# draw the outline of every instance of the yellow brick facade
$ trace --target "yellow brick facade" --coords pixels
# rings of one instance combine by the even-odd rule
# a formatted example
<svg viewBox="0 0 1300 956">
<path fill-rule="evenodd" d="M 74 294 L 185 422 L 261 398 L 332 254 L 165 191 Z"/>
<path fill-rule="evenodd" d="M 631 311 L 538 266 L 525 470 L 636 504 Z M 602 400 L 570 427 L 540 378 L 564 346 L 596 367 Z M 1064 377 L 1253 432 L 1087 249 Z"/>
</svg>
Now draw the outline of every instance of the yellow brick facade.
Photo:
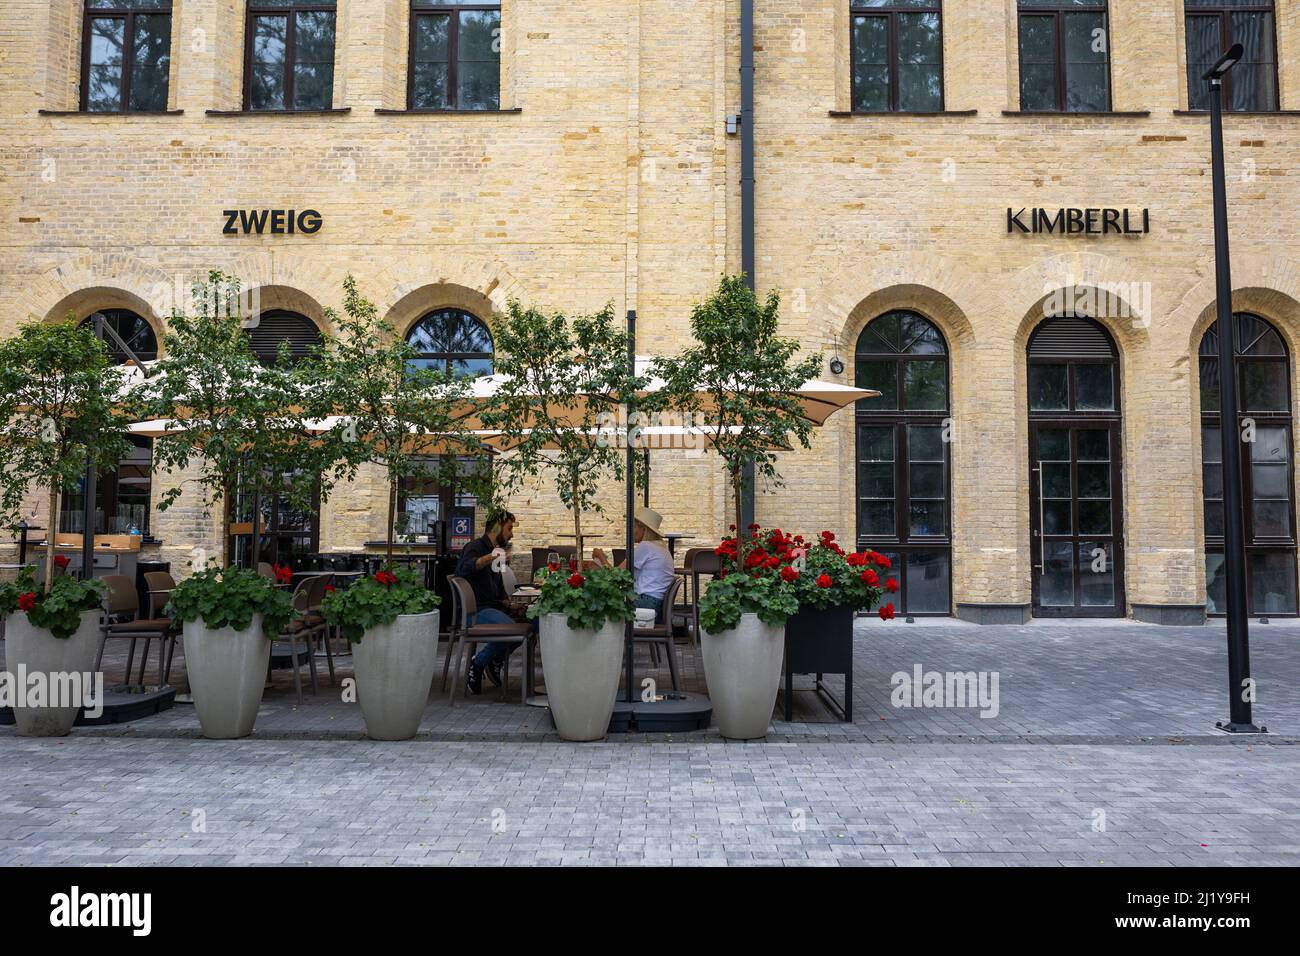
<svg viewBox="0 0 1300 956">
<path fill-rule="evenodd" d="M 171 289 L 207 268 L 222 268 L 261 292 L 263 307 L 288 307 L 319 320 L 348 271 L 402 330 L 429 310 L 454 304 L 489 320 L 510 298 L 561 310 L 638 309 L 641 352 L 670 352 L 684 344 L 690 307 L 740 262 L 739 140 L 724 125 L 739 108 L 738 0 L 503 0 L 501 112 L 478 115 L 393 114 L 406 104 L 408 0 L 339 0 L 333 105 L 346 113 L 225 116 L 242 102 L 243 0 L 175 0 L 169 115 L 59 115 L 77 107 L 82 0 L 7 0 L 0 8 L 0 211 L 0 334 L 26 321 L 126 306 L 161 327 Z M 955 443 L 952 455 L 953 603 L 1027 606 L 1031 583 L 1025 345 L 1054 289 L 1140 283 L 1151 290 L 1150 315 L 1106 322 L 1121 352 L 1127 604 L 1158 607 L 1205 604 L 1196 349 L 1214 308 L 1207 118 L 1187 113 L 1182 0 L 1113 0 L 1109 5 L 1113 110 L 1137 115 L 1020 116 L 1015 0 L 947 0 L 943 14 L 945 115 L 845 115 L 850 108 L 849 0 L 756 1 L 757 285 L 783 293 L 785 326 L 809 348 L 844 358 L 851 383 L 856 338 L 866 323 L 890 308 L 914 308 L 937 324 L 949 342 Z M 1274 322 L 1294 353 L 1300 345 L 1300 243 L 1295 234 L 1300 111 L 1300 2 L 1277 0 L 1280 113 L 1226 119 L 1235 303 Z M 782 456 L 787 488 L 758 495 L 757 520 L 785 528 L 855 534 L 854 415 L 845 411 L 816 435 L 812 450 Z M 729 521 L 727 492 L 715 459 L 656 456 L 651 497 L 670 527 L 715 540 Z M 1136 238 L 1008 235 L 1007 206 L 1150 208 L 1151 233 Z M 325 505 L 320 547 L 348 551 L 380 533 L 383 486 L 363 480 Z M 325 226 L 314 236 L 222 236 L 222 208 L 317 208 Z M 163 557 L 178 566 L 195 545 L 217 546 L 219 525 L 196 509 L 178 506 L 153 518 Z M 522 545 L 543 544 L 570 524 L 544 489 L 517 500 Z M 621 529 L 621 491 L 612 488 L 607 522 L 611 540 Z"/>
</svg>

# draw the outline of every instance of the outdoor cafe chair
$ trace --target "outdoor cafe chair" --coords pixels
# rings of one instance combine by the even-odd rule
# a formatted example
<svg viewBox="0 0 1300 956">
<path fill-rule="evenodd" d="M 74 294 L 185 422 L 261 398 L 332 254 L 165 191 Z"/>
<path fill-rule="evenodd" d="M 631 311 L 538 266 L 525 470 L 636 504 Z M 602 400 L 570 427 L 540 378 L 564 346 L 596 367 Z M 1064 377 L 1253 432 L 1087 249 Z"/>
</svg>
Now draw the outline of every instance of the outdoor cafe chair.
<svg viewBox="0 0 1300 956">
<path fill-rule="evenodd" d="M 662 606 L 664 621 L 651 627 L 633 627 L 633 651 L 637 643 L 647 644 L 655 666 L 659 666 L 659 651 L 661 647 L 667 656 L 672 689 L 680 691 L 680 685 L 673 636 L 673 607 L 677 594 L 683 583 L 682 579 L 675 577 L 663 597 Z"/>
<path fill-rule="evenodd" d="M 99 646 L 95 666 L 96 673 L 101 670 L 104 652 L 109 638 L 130 639 L 124 683 L 130 685 L 137 639 L 144 639 L 145 643 L 141 661 L 139 684 L 143 685 L 150 644 L 156 638 L 159 642 L 159 683 L 165 683 L 165 644 L 170 640 L 173 650 L 177 632 L 169 618 L 140 618 L 139 596 L 134 581 L 123 575 L 108 575 L 101 579 L 107 587 Z"/>
<path fill-rule="evenodd" d="M 165 571 L 144 572 L 143 577 L 148 595 L 150 619 L 160 619 L 166 616 L 162 612 L 176 583 L 171 574 Z M 165 666 L 162 673 L 162 683 L 165 685 L 169 683 L 178 632 L 174 628 L 168 644 Z"/>
<path fill-rule="evenodd" d="M 456 663 L 450 679 L 449 703 L 453 704 L 461 681 L 461 674 L 467 671 L 469 656 L 479 644 L 496 642 L 524 645 L 526 657 L 530 655 L 531 624 L 525 623 L 469 624 L 470 620 L 478 611 L 473 589 L 465 578 L 453 575 L 448 578 L 453 601 L 451 642 L 448 649 L 448 658 L 444 665 L 444 687 L 447 681 L 447 665 L 455 655 Z M 521 701 L 526 702 L 530 691 L 531 669 L 526 662 L 521 686 Z M 509 682 L 510 656 L 506 656 L 500 697 L 505 699 Z"/>
<path fill-rule="evenodd" d="M 309 603 L 311 588 L 319 579 L 309 576 L 298 581 L 293 594 L 293 607 L 297 613 L 272 645 L 269 669 L 288 666 L 292 671 L 298 704 L 304 703 L 301 676 L 301 667 L 304 661 L 308 664 L 312 694 L 318 694 L 317 672 L 312 639 L 323 632 L 325 625 L 323 619 L 312 620 Z M 286 652 L 284 645 L 287 641 L 288 647 Z"/>
</svg>

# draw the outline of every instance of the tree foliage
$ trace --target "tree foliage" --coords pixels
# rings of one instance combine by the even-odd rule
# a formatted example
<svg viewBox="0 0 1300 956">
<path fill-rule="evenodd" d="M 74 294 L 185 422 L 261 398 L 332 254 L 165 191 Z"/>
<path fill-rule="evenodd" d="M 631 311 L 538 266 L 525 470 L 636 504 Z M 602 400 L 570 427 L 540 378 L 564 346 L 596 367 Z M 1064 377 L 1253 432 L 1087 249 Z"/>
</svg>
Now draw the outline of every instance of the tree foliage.
<svg viewBox="0 0 1300 956">
<path fill-rule="evenodd" d="M 736 527 L 743 540 L 741 505 L 746 467 L 752 463 L 756 476 L 779 488 L 784 482 L 777 466 L 777 451 L 796 442 L 807 449 L 812 427 L 795 392 L 806 382 L 818 376 L 823 360 L 819 353 L 799 360 L 800 343 L 779 334 L 779 296 L 774 290 L 762 302 L 741 275 L 723 276 L 716 292 L 694 308 L 689 321 L 694 343 L 675 356 L 655 358 L 650 372 L 664 381 L 664 387 L 651 395 L 651 405 L 658 410 L 667 409 L 709 421 L 714 449 L 723 460 L 735 497 Z"/>
<path fill-rule="evenodd" d="M 176 309 L 169 318 L 161 356 L 141 393 L 140 414 L 144 417 L 173 421 L 176 427 L 154 441 L 154 470 L 182 470 L 195 466 L 204 505 L 222 504 L 229 512 L 237 484 L 252 493 L 277 496 L 300 510 L 313 511 L 319 499 L 326 499 L 334 481 L 322 472 L 318 448 L 308 433 L 303 404 L 304 376 L 290 361 L 283 347 L 276 363 L 265 366 L 252 350 L 236 279 L 214 270 L 192 289 L 192 315 Z M 158 510 L 167 510 L 187 489 L 183 482 L 159 496 Z M 222 534 L 224 563 L 228 564 L 228 535 Z"/>
<path fill-rule="evenodd" d="M 360 465 L 373 464 L 383 468 L 388 478 L 387 557 L 391 564 L 397 521 L 396 507 L 399 487 L 408 478 L 434 478 L 476 489 L 480 469 L 463 467 L 464 457 L 484 454 L 484 449 L 464 425 L 465 403 L 470 383 L 445 371 L 419 367 L 417 350 L 380 317 L 374 304 L 359 293 L 353 276 L 345 277 L 343 312 L 327 309 L 327 322 L 334 330 L 303 366 L 311 379 L 306 389 L 308 407 L 314 419 L 338 419 L 317 438 L 318 454 L 341 474 L 354 479 Z"/>
<path fill-rule="evenodd" d="M 20 327 L 17 335 L 0 343 L 0 515 L 7 526 L 20 520 L 23 500 L 34 485 L 47 488 L 50 512 L 47 559 L 46 591 L 52 586 L 55 534 L 59 513 L 59 495 L 64 487 L 75 484 L 93 466 L 97 471 L 114 467 L 128 450 L 123 434 L 127 421 L 118 404 L 123 384 L 122 370 L 114 366 L 104 345 L 89 326 L 73 324 L 70 317 L 66 323 L 30 323 Z"/>
<path fill-rule="evenodd" d="M 622 481 L 624 474 L 623 452 L 618 441 L 620 416 L 643 383 L 628 366 L 628 340 L 626 331 L 616 326 L 612 306 L 571 320 L 559 311 L 549 314 L 511 302 L 498 328 L 496 369 L 503 377 L 492 402 L 480 416 L 485 428 L 500 431 L 511 450 L 498 464 L 497 474 L 502 490 L 515 490 L 528 478 L 551 473 L 560 501 L 572 513 L 579 556 L 583 553 L 582 515 L 603 512 L 597 495 L 604 480 Z"/>
</svg>

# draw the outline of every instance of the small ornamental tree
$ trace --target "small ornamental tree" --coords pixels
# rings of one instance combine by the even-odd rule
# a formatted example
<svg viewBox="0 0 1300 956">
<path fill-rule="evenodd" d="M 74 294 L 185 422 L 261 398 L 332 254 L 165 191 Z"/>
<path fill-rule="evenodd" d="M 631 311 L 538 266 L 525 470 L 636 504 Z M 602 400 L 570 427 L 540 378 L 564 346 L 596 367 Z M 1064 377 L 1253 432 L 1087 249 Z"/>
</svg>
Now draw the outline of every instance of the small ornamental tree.
<svg viewBox="0 0 1300 956">
<path fill-rule="evenodd" d="M 748 529 L 743 528 L 742 505 L 746 467 L 752 464 L 756 475 L 779 487 L 783 484 L 774 449 L 790 447 L 792 438 L 807 449 L 812 423 L 804 416 L 795 391 L 818 374 L 823 360 L 819 353 L 798 361 L 799 342 L 779 335 L 779 295 L 772 291 L 762 303 L 741 275 L 723 276 L 716 293 L 693 309 L 689 323 L 695 343 L 673 357 L 655 359 L 651 372 L 665 381 L 662 389 L 650 395 L 653 406 L 704 417 L 709 423 L 713 448 L 723 460 L 734 495 L 735 521 L 743 561 Z"/>
<path fill-rule="evenodd" d="M 192 290 L 193 314 L 174 311 L 169 319 L 162 355 L 142 390 L 140 416 L 174 421 L 176 426 L 154 441 L 153 462 L 155 470 L 181 470 L 195 464 L 204 506 L 221 505 L 225 516 L 232 514 L 234 494 L 240 483 L 257 494 L 278 496 L 297 509 L 313 512 L 319 500 L 326 499 L 336 479 L 323 468 L 319 448 L 309 435 L 303 408 L 304 374 L 292 366 L 283 348 L 278 362 L 265 366 L 253 351 L 241 311 L 238 281 L 215 270 Z M 160 495 L 159 510 L 167 510 L 186 490 L 183 483 Z M 228 523 L 224 521 L 222 539 L 222 567 L 230 564 Z"/>
<path fill-rule="evenodd" d="M 77 482 L 92 466 L 96 471 L 114 467 L 129 448 L 123 436 L 127 421 L 118 407 L 123 382 L 121 370 L 114 366 L 104 345 L 88 326 L 74 324 L 69 316 L 68 322 L 21 325 L 17 335 L 0 343 L 0 511 L 7 526 L 20 520 L 23 500 L 33 486 L 44 487 L 48 495 L 49 518 L 47 536 L 45 591 L 49 593 L 55 578 L 55 545 L 62 489 Z"/>
<path fill-rule="evenodd" d="M 477 488 L 480 468 L 461 469 L 461 458 L 485 452 L 463 423 L 464 400 L 469 396 L 469 381 L 444 371 L 419 367 L 417 350 L 378 316 L 376 306 L 359 294 L 353 276 L 345 277 L 343 315 L 327 309 L 327 321 L 336 331 L 326 336 L 306 367 L 313 379 L 308 388 L 310 413 L 317 419 L 337 418 L 331 428 L 317 436 L 318 455 L 351 480 L 362 463 L 382 467 L 387 475 L 388 497 L 385 533 L 387 564 L 392 564 L 399 490 L 405 480 L 429 477 Z"/>
<path fill-rule="evenodd" d="M 545 471 L 552 474 L 561 503 L 572 513 L 578 561 L 584 555 L 583 514 L 604 512 L 597 496 L 603 479 L 624 480 L 624 463 L 616 426 L 621 408 L 633 400 L 642 383 L 628 367 L 626 332 L 616 326 L 612 307 L 571 320 L 559 312 L 548 315 L 513 301 L 497 331 L 496 371 L 505 375 L 492 403 L 480 417 L 485 428 L 500 431 L 511 450 L 498 464 L 498 479 L 503 489 L 511 490 Z"/>
</svg>

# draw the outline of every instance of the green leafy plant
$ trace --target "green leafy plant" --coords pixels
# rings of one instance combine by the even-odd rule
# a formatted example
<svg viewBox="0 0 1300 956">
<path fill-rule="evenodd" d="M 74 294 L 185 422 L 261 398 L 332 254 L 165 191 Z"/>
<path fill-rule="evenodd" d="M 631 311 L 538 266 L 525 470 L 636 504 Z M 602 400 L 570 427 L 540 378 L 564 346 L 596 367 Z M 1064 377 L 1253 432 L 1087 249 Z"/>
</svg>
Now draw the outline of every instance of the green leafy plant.
<svg viewBox="0 0 1300 956">
<path fill-rule="evenodd" d="M 854 610 L 869 610 L 877 605 L 884 593 L 895 593 L 898 588 L 897 580 L 889 575 L 891 563 L 889 558 L 869 549 L 859 552 L 847 552 L 836 542 L 833 532 L 824 529 L 814 540 L 806 540 L 803 535 L 789 535 L 778 529 L 763 530 L 751 524 L 752 546 L 745 554 L 744 570 L 761 569 L 774 572 L 791 588 L 800 608 L 848 607 Z M 738 541 L 729 537 L 716 550 L 725 569 L 738 568 Z M 893 604 L 881 606 L 881 618 L 893 618 Z"/>
<path fill-rule="evenodd" d="M 548 565 L 541 585 L 539 598 L 529 607 L 528 615 L 532 620 L 548 614 L 563 614 L 569 627 L 576 629 L 599 630 L 608 622 L 625 622 L 635 618 L 635 602 L 632 576 L 627 570 L 609 566 L 597 566 L 579 572 L 576 561 L 568 568 L 557 565 Z"/>
<path fill-rule="evenodd" d="M 253 351 L 242 312 L 243 304 L 238 281 L 216 270 L 192 289 L 193 315 L 176 310 L 170 316 L 161 357 L 140 393 L 138 415 L 176 423 L 153 442 L 153 468 L 176 472 L 194 468 L 205 507 L 220 504 L 230 517 L 238 489 L 247 496 L 278 497 L 298 510 L 311 511 L 328 496 L 340 474 L 332 469 L 307 427 L 303 404 L 310 376 L 291 362 L 284 348 L 275 364 L 265 365 Z M 158 510 L 166 510 L 187 490 L 180 483 L 159 496 Z M 229 534 L 222 534 L 222 565 L 229 564 Z"/>
<path fill-rule="evenodd" d="M 790 447 L 792 438 L 807 449 L 813 424 L 804 416 L 799 398 L 794 394 L 804 383 L 818 375 L 823 361 L 819 353 L 797 361 L 800 345 L 796 340 L 779 336 L 779 295 L 774 291 L 761 303 L 742 275 L 723 276 L 716 293 L 693 309 L 690 322 L 694 343 L 676 356 L 655 359 L 650 372 L 664 380 L 663 388 L 650 394 L 647 408 L 655 410 L 666 408 L 708 419 L 713 449 L 722 459 L 732 487 L 736 529 L 742 551 L 748 546 L 741 514 L 748 467 L 775 488 L 784 484 L 776 465 L 776 451 Z"/>
<path fill-rule="evenodd" d="M 326 309 L 327 324 L 335 329 L 301 366 L 308 379 L 307 408 L 315 419 L 332 423 L 316 437 L 316 454 L 349 479 L 355 478 L 361 465 L 372 464 L 385 470 L 389 489 L 385 534 L 387 563 L 392 565 L 397 519 L 398 492 L 404 480 L 432 478 L 443 484 L 453 483 L 477 492 L 482 473 L 478 467 L 465 467 L 465 458 L 483 453 L 483 447 L 464 425 L 464 401 L 469 394 L 469 379 L 420 366 L 418 350 L 379 317 L 375 305 L 359 293 L 353 276 L 345 277 L 343 314 Z"/>
<path fill-rule="evenodd" d="M 629 367 L 627 333 L 615 325 L 612 307 L 571 320 L 560 312 L 549 314 L 511 302 L 497 329 L 496 371 L 504 376 L 491 404 L 480 416 L 484 428 L 500 431 L 512 452 L 501 459 L 497 472 L 503 494 L 546 471 L 552 475 L 561 504 L 572 513 L 577 556 L 584 556 L 583 514 L 603 512 L 597 496 L 605 480 L 623 481 L 624 465 L 616 424 L 643 384 Z"/>
<path fill-rule="evenodd" d="M 322 611 L 327 621 L 340 627 L 345 638 L 351 643 L 361 643 L 367 630 L 392 623 L 401 615 L 415 615 L 427 613 L 437 608 L 442 599 L 425 587 L 414 568 L 390 568 L 355 582 L 343 590 L 328 589 L 322 604 Z"/>
<path fill-rule="evenodd" d="M 743 613 L 755 613 L 762 622 L 773 625 L 781 625 L 798 610 L 798 603 L 792 588 L 775 573 L 769 570 L 746 573 L 733 571 L 720 576 L 710 583 L 699 601 L 699 616 L 701 627 L 711 634 L 718 634 L 738 627 Z"/>
<path fill-rule="evenodd" d="M 286 589 L 276 588 L 274 581 L 247 569 L 211 568 L 194 573 L 172 591 L 164 611 L 173 621 L 189 622 L 201 621 L 211 629 L 230 627 L 237 631 L 247 630 L 256 614 L 263 615 L 263 632 L 270 640 L 279 637 L 294 616 L 292 597 Z"/>
<path fill-rule="evenodd" d="M 79 629 L 83 612 L 101 608 L 106 588 L 102 581 L 95 579 L 82 581 L 65 576 L 57 577 L 48 591 L 40 592 L 35 585 L 33 568 L 27 567 L 20 572 L 17 581 L 0 583 L 0 618 L 5 618 L 17 611 L 24 611 L 34 626 L 48 630 L 57 639 L 68 639 Z"/>
<path fill-rule="evenodd" d="M 99 470 L 114 468 L 129 448 L 123 436 L 127 421 L 117 406 L 123 381 L 121 370 L 113 365 L 103 344 L 88 326 L 75 324 L 70 319 L 62 323 L 33 323 L 21 326 L 16 336 L 0 342 L 0 483 L 0 521 L 9 526 L 19 521 L 24 500 L 33 485 L 45 487 L 48 494 L 49 518 L 46 561 L 45 590 L 50 591 L 54 584 L 54 558 L 61 489 L 77 482 L 91 466 Z"/>
</svg>

